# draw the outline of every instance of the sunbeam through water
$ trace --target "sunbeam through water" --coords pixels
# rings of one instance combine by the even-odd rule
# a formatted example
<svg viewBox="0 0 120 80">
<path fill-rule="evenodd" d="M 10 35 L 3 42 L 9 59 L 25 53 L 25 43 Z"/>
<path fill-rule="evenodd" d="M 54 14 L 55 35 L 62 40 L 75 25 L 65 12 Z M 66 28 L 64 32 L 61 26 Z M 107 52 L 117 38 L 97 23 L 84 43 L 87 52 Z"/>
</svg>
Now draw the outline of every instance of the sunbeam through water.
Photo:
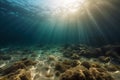
<svg viewBox="0 0 120 80">
<path fill-rule="evenodd" d="M 0 80 L 120 80 L 120 0 L 0 0 Z"/>
<path fill-rule="evenodd" d="M 32 34 L 32 37 L 28 37 L 34 39 L 35 39 L 36 42 L 42 41 L 46 43 L 47 42 L 55 42 L 60 43 L 58 42 L 72 43 L 76 42 L 81 43 L 91 43 L 91 42 L 95 43 L 102 42 L 99 44 L 117 41 L 119 41 L 118 36 L 120 35 L 113 36 L 114 34 L 119 33 L 119 31 L 118 27 L 114 27 L 120 24 L 117 22 L 119 21 L 119 17 L 116 15 L 120 13 L 119 8 L 119 1 L 117 0 L 111 1 L 113 0 L 34 0 L 8 0 L 2 0 L 0 1 L 1 5 L 0 6 L 1 14 L 5 16 L 3 17 L 1 15 L 1 19 L 5 19 L 3 18 L 5 17 L 8 18 L 7 20 L 15 19 L 15 22 L 9 21 L 8 22 L 12 24 L 8 25 L 13 27 L 17 24 L 21 24 L 17 27 L 12 29 L 23 31 L 23 34 L 30 35 Z M 113 37 L 115 37 L 115 38 L 110 41 L 107 41 Z M 5 21 L 3 20 L 1 23 L 1 25 L 3 25 Z M 6 30 L 3 32 L 5 32 L 8 30 L 4 28 L 2 29 Z M 111 34 L 111 29 L 114 32 L 112 33 Z M 23 24 L 20 23 L 22 22 Z M 23 26 L 25 27 L 20 27 Z M 26 23 L 26 27 L 25 25 Z"/>
</svg>

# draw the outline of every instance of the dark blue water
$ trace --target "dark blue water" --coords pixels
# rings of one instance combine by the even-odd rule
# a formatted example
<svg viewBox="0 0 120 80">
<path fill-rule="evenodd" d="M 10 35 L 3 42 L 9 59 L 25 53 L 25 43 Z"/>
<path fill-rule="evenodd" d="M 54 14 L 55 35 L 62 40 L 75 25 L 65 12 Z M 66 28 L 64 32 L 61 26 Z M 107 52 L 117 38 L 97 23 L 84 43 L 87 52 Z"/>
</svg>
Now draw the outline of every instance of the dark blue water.
<svg viewBox="0 0 120 80">
<path fill-rule="evenodd" d="M 83 43 L 81 44 L 95 45 L 114 44 L 119 44 L 120 42 L 120 1 L 118 0 L 101 0 L 102 4 L 96 4 L 94 3 L 98 0 L 92 0 L 90 1 L 94 1 L 89 4 L 94 8 L 83 8 L 83 14 L 81 10 L 76 13 L 78 14 L 74 16 L 68 14 L 66 18 L 61 18 L 61 14 L 63 17 L 63 13 L 59 13 L 59 15 L 52 15 L 50 14 L 55 14 L 55 10 L 49 5 L 51 3 L 50 0 L 0 0 L 0 45 L 16 44 L 64 44 L 75 43 L 73 44 Z M 56 5 L 52 5 L 53 7 Z M 68 13 L 64 13 L 65 15 Z"/>
</svg>

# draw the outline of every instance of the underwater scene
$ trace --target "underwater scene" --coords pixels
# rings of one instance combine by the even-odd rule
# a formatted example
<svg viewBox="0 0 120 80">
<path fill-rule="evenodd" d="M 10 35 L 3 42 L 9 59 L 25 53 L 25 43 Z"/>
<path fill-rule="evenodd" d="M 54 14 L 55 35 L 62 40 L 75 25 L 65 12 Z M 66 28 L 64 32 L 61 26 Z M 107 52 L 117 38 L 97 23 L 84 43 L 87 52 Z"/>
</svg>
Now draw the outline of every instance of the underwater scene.
<svg viewBox="0 0 120 80">
<path fill-rule="evenodd" d="M 120 80 L 120 0 L 0 0 L 0 80 Z"/>
</svg>

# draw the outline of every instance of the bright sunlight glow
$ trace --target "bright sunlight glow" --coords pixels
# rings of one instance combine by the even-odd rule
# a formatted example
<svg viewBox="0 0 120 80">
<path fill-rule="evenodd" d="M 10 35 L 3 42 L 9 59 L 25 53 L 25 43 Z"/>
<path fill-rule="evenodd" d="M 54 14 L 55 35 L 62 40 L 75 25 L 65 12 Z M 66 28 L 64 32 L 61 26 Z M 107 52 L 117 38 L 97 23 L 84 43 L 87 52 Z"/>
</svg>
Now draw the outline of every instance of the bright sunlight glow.
<svg viewBox="0 0 120 80">
<path fill-rule="evenodd" d="M 84 4 L 85 0 L 50 0 L 53 2 L 51 2 L 54 7 L 52 7 L 56 10 L 55 11 L 56 14 L 61 13 L 61 14 L 66 13 L 66 14 L 69 13 L 74 13 L 78 11 L 79 9 L 83 7 L 82 5 Z"/>
</svg>

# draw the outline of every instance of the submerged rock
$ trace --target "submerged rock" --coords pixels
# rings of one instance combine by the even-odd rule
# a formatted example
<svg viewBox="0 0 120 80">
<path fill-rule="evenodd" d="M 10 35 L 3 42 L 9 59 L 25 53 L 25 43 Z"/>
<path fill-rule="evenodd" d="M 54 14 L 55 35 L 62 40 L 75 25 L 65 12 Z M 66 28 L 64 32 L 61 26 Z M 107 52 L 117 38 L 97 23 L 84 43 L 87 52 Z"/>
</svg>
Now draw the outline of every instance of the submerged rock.
<svg viewBox="0 0 120 80">
<path fill-rule="evenodd" d="M 85 61 L 80 64 L 88 69 L 92 66 L 91 65 L 89 62 Z"/>
<path fill-rule="evenodd" d="M 59 71 L 60 72 L 64 72 L 72 66 L 59 62 L 55 65 L 55 70 Z"/>
<path fill-rule="evenodd" d="M 105 67 L 107 71 L 112 72 L 119 71 L 120 70 L 120 66 L 116 65 L 111 65 L 113 64 L 109 65 L 105 65 L 104 67 Z"/>
<path fill-rule="evenodd" d="M 85 80 L 85 76 L 82 70 L 87 70 L 83 68 L 85 67 L 78 66 L 77 67 L 69 69 L 60 75 L 60 80 Z"/>
<path fill-rule="evenodd" d="M 18 70 L 13 73 L 11 73 L 5 76 L 0 78 L 0 80 L 31 80 L 31 76 L 30 72 L 29 72 L 24 69 L 20 69 Z"/>
<path fill-rule="evenodd" d="M 12 57 L 4 54 L 0 54 L 0 60 L 10 60 L 11 58 Z"/>
<path fill-rule="evenodd" d="M 49 55 L 48 58 L 49 61 L 56 61 L 56 57 L 52 55 Z"/>
<path fill-rule="evenodd" d="M 9 67 L 6 68 L 2 70 L 1 74 L 3 75 L 0 77 L 0 80 L 31 80 L 31 74 L 29 70 L 29 66 L 35 65 L 37 63 L 31 60 L 23 59 L 22 60 L 15 63 Z"/>
<path fill-rule="evenodd" d="M 114 80 L 114 78 L 107 72 L 110 71 L 103 66 L 99 65 L 99 63 L 89 62 L 85 61 L 80 64 L 76 66 L 72 67 L 71 67 L 67 69 L 62 73 L 61 73 L 60 77 L 59 75 L 60 80 Z M 116 70 L 115 65 L 113 69 L 114 70 Z"/>
<path fill-rule="evenodd" d="M 120 51 L 120 45 L 108 45 L 101 47 L 97 48 L 91 47 L 85 46 L 87 45 L 81 45 L 83 46 L 79 45 L 80 46 L 76 45 L 72 45 L 68 46 L 67 48 L 65 48 L 61 51 L 63 51 L 64 58 L 65 57 L 72 59 L 79 59 L 79 57 L 83 56 L 89 58 L 94 58 L 92 57 L 97 58 L 101 56 L 105 56 L 115 58 L 120 59 L 120 53 L 119 55 Z"/>
<path fill-rule="evenodd" d="M 99 61 L 106 63 L 107 63 L 111 61 L 111 58 L 110 57 L 100 56 L 99 59 Z"/>
<path fill-rule="evenodd" d="M 86 48 L 82 46 L 83 47 L 76 45 L 72 45 L 68 47 L 63 50 L 63 56 L 66 57 L 73 59 L 79 59 L 80 57 L 80 55 L 85 48 L 86 50 Z"/>
<path fill-rule="evenodd" d="M 60 80 L 114 80 L 111 76 L 110 74 L 103 70 L 99 70 L 96 68 L 92 68 L 92 67 L 89 69 L 86 68 L 81 66 L 76 66 L 78 67 L 71 68 L 67 70 L 63 73 L 60 75 Z"/>
<path fill-rule="evenodd" d="M 99 68 L 90 68 L 89 71 L 92 75 L 94 77 L 95 77 L 96 80 L 114 80 L 112 77 L 107 71 L 98 69 Z M 92 79 L 91 78 L 91 80 L 92 80 Z"/>
<path fill-rule="evenodd" d="M 63 60 L 65 61 L 57 62 L 55 65 L 55 70 L 60 72 L 64 72 L 68 69 L 72 67 L 74 67 L 80 64 L 80 62 L 76 60 L 71 61 L 73 60 Z"/>
<path fill-rule="evenodd" d="M 78 54 L 74 53 L 73 55 L 72 53 L 71 59 L 80 59 L 80 56 Z"/>
<path fill-rule="evenodd" d="M 91 67 L 100 68 L 101 68 L 101 67 L 100 63 L 96 62 L 95 62 L 91 64 Z"/>
</svg>

